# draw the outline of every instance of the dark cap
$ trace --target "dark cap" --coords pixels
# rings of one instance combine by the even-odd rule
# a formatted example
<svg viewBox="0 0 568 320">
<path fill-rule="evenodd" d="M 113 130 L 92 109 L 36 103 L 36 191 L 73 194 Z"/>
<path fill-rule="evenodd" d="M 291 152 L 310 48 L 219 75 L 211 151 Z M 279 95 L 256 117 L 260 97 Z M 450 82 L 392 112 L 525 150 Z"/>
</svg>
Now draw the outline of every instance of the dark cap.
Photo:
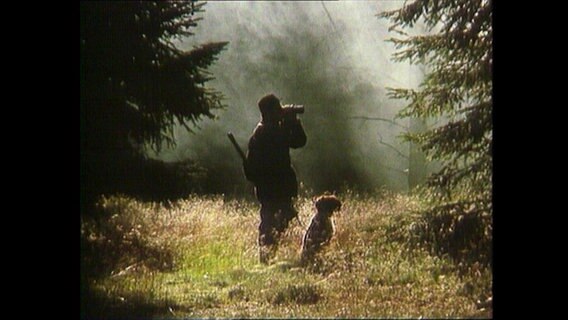
<svg viewBox="0 0 568 320">
<path fill-rule="evenodd" d="M 275 111 L 281 109 L 281 107 L 280 100 L 273 94 L 268 94 L 263 97 L 258 101 L 258 105 L 262 115 L 264 116 L 265 114 L 274 112 Z"/>
</svg>

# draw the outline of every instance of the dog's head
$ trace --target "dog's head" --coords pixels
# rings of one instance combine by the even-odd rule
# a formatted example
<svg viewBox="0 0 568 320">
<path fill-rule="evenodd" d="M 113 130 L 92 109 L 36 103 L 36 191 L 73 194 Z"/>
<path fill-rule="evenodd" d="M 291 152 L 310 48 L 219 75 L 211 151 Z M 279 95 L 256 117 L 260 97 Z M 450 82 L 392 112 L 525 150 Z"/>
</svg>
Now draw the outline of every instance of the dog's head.
<svg viewBox="0 0 568 320">
<path fill-rule="evenodd" d="M 342 203 L 341 202 L 336 196 L 328 194 L 324 194 L 324 195 L 318 197 L 315 201 L 315 205 L 318 212 L 330 214 L 336 211 L 340 211 Z"/>
</svg>

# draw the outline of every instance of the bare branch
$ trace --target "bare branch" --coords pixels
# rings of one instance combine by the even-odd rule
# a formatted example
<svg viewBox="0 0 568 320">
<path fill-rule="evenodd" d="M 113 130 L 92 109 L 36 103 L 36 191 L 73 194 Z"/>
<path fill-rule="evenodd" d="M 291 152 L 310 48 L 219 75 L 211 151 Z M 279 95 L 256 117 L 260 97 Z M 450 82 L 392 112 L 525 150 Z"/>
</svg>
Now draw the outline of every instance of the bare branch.
<svg viewBox="0 0 568 320">
<path fill-rule="evenodd" d="M 354 116 L 352 117 L 347 118 L 350 119 L 357 119 L 364 120 L 379 121 L 383 121 L 400 127 L 406 129 L 408 129 L 408 127 L 400 124 L 390 119 L 383 118 L 379 117 L 374 117 L 358 116 Z"/>
<path fill-rule="evenodd" d="M 406 159 L 409 159 L 409 156 L 406 155 L 401 152 L 395 147 L 394 146 L 383 141 L 382 135 L 378 134 L 379 137 L 378 142 L 390 148 L 394 151 L 400 156 Z"/>
</svg>

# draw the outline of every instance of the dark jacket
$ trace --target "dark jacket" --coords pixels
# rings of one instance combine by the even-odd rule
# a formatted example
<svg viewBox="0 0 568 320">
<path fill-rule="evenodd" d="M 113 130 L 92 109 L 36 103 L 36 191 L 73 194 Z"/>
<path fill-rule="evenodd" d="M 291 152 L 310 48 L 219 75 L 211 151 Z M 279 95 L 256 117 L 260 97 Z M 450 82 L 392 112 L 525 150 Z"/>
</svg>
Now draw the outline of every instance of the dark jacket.
<svg viewBox="0 0 568 320">
<path fill-rule="evenodd" d="M 284 120 L 276 124 L 267 124 L 260 122 L 255 129 L 249 141 L 247 156 L 244 166 L 245 174 L 248 180 L 255 184 L 257 196 L 260 201 L 264 200 L 277 199 L 297 196 L 297 184 L 296 175 L 291 165 L 289 149 L 302 147 L 306 144 L 307 138 L 302 125 L 300 121 L 296 119 Z"/>
</svg>

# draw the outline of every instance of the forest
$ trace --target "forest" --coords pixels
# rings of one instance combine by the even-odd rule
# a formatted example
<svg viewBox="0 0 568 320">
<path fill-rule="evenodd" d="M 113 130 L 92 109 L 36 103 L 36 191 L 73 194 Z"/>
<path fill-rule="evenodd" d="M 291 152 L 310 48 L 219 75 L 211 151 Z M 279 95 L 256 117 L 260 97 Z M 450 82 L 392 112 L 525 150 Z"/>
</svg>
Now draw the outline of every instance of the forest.
<svg viewBox="0 0 568 320">
<path fill-rule="evenodd" d="M 412 1 L 219 1 L 120 1 L 80 2 L 80 192 L 81 319 L 246 318 L 370 317 L 375 318 L 492 318 L 493 174 L 492 72 L 493 68 L 492 2 L 488 0 L 416 0 Z M 261 118 L 259 99 L 272 92 L 284 104 L 302 105 L 306 111 L 296 116 L 305 130 L 306 144 L 288 151 L 298 184 L 293 204 L 298 213 L 282 234 L 269 264 L 259 261 L 260 202 L 256 185 L 245 176 L 243 161 L 226 134 L 231 131 L 244 154 L 249 153 L 249 140 Z M 333 216 L 334 236 L 308 265 L 299 261 L 304 235 L 317 208 L 316 199 L 323 194 L 333 194 L 343 205 Z"/>
</svg>

